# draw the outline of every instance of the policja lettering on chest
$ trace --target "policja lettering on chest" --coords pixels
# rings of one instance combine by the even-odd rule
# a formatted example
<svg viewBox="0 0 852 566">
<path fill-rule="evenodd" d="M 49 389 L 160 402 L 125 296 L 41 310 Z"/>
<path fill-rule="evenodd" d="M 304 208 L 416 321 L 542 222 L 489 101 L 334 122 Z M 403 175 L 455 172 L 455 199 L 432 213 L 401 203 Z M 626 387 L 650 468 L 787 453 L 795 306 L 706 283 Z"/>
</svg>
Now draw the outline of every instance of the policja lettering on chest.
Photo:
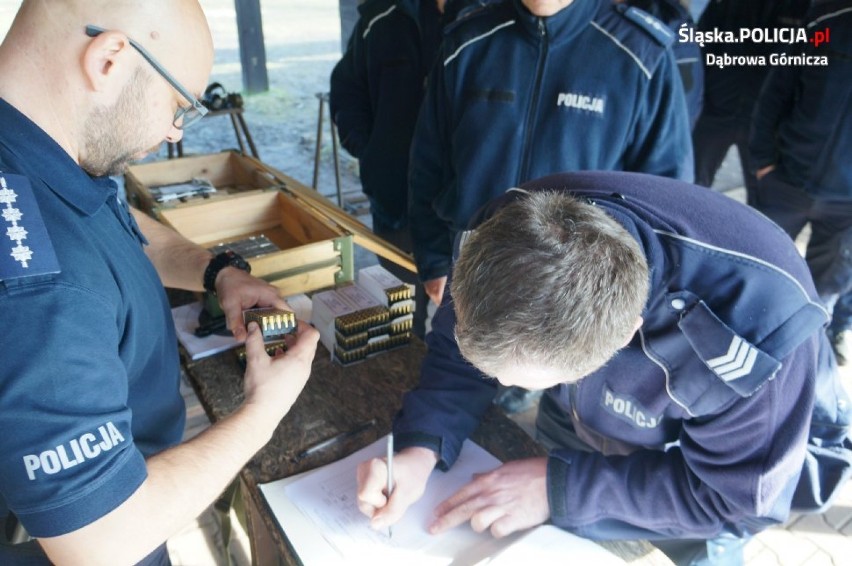
<svg viewBox="0 0 852 566">
<path fill-rule="evenodd" d="M 97 428 L 97 432 L 100 438 L 93 433 L 88 432 L 52 449 L 46 450 L 37 455 L 31 454 L 23 457 L 23 461 L 29 480 L 37 480 L 36 472 L 40 470 L 47 475 L 53 475 L 62 470 L 71 468 L 83 462 L 97 457 L 103 453 L 112 449 L 125 439 L 116 426 L 111 421 Z"/>
<path fill-rule="evenodd" d="M 621 396 L 614 393 L 607 388 L 603 393 L 603 405 L 606 410 L 612 414 L 638 428 L 647 429 L 654 428 L 659 424 L 660 416 L 649 416 L 648 411 L 636 403 L 636 401 L 627 396 Z"/>
<path fill-rule="evenodd" d="M 602 97 L 589 96 L 570 92 L 565 93 L 559 93 L 557 97 L 557 106 L 561 106 L 594 112 L 603 115 L 606 100 Z"/>
</svg>

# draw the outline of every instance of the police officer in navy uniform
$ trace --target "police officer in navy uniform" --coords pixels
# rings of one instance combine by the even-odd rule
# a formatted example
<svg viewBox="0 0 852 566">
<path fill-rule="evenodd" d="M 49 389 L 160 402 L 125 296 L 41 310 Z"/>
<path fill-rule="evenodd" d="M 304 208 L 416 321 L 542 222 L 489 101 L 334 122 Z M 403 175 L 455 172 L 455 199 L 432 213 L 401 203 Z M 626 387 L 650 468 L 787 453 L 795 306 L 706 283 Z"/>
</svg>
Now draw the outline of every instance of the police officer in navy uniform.
<svg viewBox="0 0 852 566">
<path fill-rule="evenodd" d="M 359 160 L 359 173 L 364 193 L 369 197 L 373 232 L 407 252 L 411 252 L 407 213 L 407 176 L 411 138 L 424 90 L 425 80 L 434 60 L 441 37 L 442 15 L 435 0 L 369 0 L 358 7 L 360 16 L 345 53 L 332 71 L 330 85 L 330 112 L 339 132 L 342 147 Z M 382 265 L 407 283 L 417 284 L 414 332 L 422 338 L 425 332 L 426 309 L 428 300 L 415 274 L 389 261 L 380 259 Z"/>
<path fill-rule="evenodd" d="M 454 234 L 464 229 L 477 209 L 491 198 L 521 182 L 553 172 L 571 170 L 632 170 L 692 180 L 690 129 L 683 91 L 670 45 L 676 37 L 662 22 L 635 8 L 605 0 L 507 0 L 473 12 L 448 28 L 429 82 L 412 143 L 409 183 L 409 219 L 418 273 L 432 301 L 439 303 L 449 267 Z"/>
<path fill-rule="evenodd" d="M 464 229 L 474 212 L 488 200 L 514 185 L 552 172 L 572 170 L 632 170 L 692 180 L 692 161 L 689 120 L 681 82 L 671 46 L 676 37 L 662 22 L 635 7 L 606 0 L 506 0 L 469 14 L 448 29 L 432 73 L 412 144 L 409 183 L 409 212 L 411 235 L 418 273 L 430 298 L 438 305 L 449 267 L 454 234 Z M 526 409 L 537 396 L 512 387 L 502 392 L 495 401 L 509 413 Z"/>
<path fill-rule="evenodd" d="M 680 564 L 741 564 L 743 543 L 752 533 L 786 520 L 791 511 L 823 511 L 852 468 L 852 445 L 848 438 L 851 405 L 841 385 L 823 328 L 828 319 L 804 262 L 790 239 L 763 215 L 724 196 L 678 181 L 636 173 L 580 172 L 550 176 L 509 191 L 484 208 L 457 241 L 457 256 L 447 293 L 434 318 L 419 387 L 408 393 L 395 420 L 394 492 L 388 501 L 382 491 L 387 472 L 383 460 L 368 460 L 359 467 L 359 506 L 377 528 L 396 522 L 419 496 L 432 469 L 453 466 L 464 440 L 474 431 L 500 384 L 545 389 L 536 423 L 538 439 L 551 450 L 546 458 L 513 461 L 477 478 L 438 506 L 430 531 L 437 533 L 468 521 L 474 529 L 501 536 L 546 522 L 591 539 L 651 539 Z"/>
<path fill-rule="evenodd" d="M 0 353 L 0 527 L 0 564 L 169 564 L 165 541 L 192 520 L 220 494 L 248 459 L 266 442 L 308 378 L 317 339 L 316 332 L 303 325 L 289 352 L 270 358 L 256 324 L 247 329 L 240 323 L 242 309 L 255 305 L 285 307 L 274 287 L 249 275 L 246 262 L 230 254 L 215 256 L 120 202 L 111 176 L 161 142 L 180 140 L 183 128 L 205 113 L 197 97 L 207 83 L 213 57 L 211 37 L 202 11 L 196 0 L 152 0 L 145 2 L 116 2 L 109 0 L 25 0 L 0 49 Z M 186 410 L 179 389 L 179 364 L 173 322 L 163 286 L 217 293 L 235 337 L 246 340 L 249 360 L 245 378 L 245 402 L 231 417 L 181 445 Z"/>
</svg>

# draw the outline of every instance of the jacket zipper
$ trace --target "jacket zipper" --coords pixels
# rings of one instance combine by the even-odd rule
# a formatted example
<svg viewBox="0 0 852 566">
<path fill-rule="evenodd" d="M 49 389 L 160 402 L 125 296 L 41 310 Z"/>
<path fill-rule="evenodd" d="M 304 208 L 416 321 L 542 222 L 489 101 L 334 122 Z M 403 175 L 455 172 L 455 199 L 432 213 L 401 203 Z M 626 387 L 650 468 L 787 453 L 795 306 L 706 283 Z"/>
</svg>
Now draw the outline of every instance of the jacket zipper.
<svg viewBox="0 0 852 566">
<path fill-rule="evenodd" d="M 519 184 L 527 180 L 529 175 L 531 140 L 535 126 L 534 119 L 536 115 L 545 63 L 548 54 L 549 46 L 547 31 L 543 18 L 538 18 L 538 28 L 541 39 L 541 45 L 534 84 L 532 100 L 527 114 L 526 125 L 521 153 L 522 157 L 521 166 L 518 171 L 519 177 L 516 184 Z"/>
</svg>

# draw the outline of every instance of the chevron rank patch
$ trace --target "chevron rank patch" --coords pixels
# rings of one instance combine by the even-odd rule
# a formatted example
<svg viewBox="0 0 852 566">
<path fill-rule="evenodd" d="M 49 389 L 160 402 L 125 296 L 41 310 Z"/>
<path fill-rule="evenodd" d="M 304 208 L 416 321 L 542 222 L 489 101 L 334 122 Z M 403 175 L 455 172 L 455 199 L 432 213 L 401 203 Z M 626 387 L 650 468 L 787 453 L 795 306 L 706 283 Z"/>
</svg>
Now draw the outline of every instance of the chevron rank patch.
<svg viewBox="0 0 852 566">
<path fill-rule="evenodd" d="M 0 173 L 0 282 L 34 276 L 58 273 L 60 269 L 49 235 L 42 218 L 29 181 L 23 176 Z"/>
<path fill-rule="evenodd" d="M 717 317 L 703 301 L 700 301 L 682 316 L 678 325 L 697 354 L 708 368 L 729 387 L 742 397 L 751 396 L 766 381 L 772 379 L 781 367 L 781 363 L 737 334 Z"/>
</svg>

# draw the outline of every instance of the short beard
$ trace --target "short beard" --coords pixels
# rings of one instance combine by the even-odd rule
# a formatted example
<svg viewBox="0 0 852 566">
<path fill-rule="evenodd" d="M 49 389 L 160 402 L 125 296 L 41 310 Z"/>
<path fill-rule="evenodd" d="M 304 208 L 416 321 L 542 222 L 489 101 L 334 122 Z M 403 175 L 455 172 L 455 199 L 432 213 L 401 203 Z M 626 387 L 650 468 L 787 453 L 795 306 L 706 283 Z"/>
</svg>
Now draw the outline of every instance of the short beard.
<svg viewBox="0 0 852 566">
<path fill-rule="evenodd" d="M 86 121 L 84 145 L 85 157 L 81 159 L 80 166 L 89 174 L 96 177 L 122 174 L 134 156 L 146 148 L 131 145 L 131 137 L 138 137 L 142 125 L 134 122 L 144 108 L 147 88 L 150 78 L 138 67 L 129 83 L 125 86 L 117 102 L 111 107 L 94 109 Z"/>
</svg>

